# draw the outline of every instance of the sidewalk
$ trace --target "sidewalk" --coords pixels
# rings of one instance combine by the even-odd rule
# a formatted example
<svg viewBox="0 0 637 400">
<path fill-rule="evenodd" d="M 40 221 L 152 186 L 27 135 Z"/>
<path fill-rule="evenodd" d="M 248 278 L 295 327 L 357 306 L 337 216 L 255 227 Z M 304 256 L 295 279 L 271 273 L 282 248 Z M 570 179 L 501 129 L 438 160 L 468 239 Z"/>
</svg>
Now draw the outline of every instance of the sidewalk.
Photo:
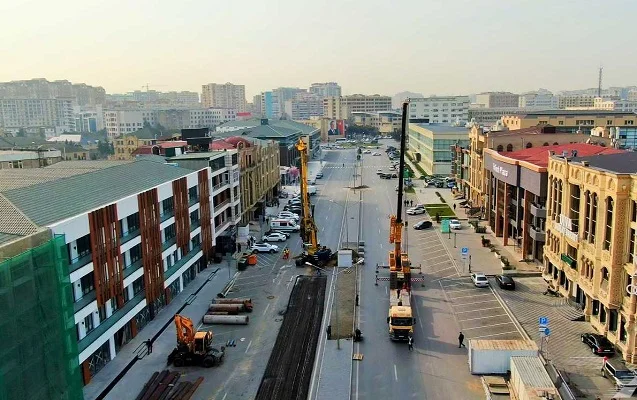
<svg viewBox="0 0 637 400">
<path fill-rule="evenodd" d="M 228 263 L 225 259 L 221 264 L 213 264 L 198 274 L 181 293 L 174 297 L 170 303 L 159 311 L 155 318 L 146 325 L 138 334 L 119 350 L 115 358 L 106 364 L 83 389 L 85 400 L 95 399 L 126 367 L 137 355 L 136 351 L 144 341 L 155 337 L 167 322 L 184 304 L 187 298 L 204 285 L 201 291 L 197 294 L 197 298 L 181 312 L 192 319 L 197 325 L 207 308 L 210 299 L 215 297 L 227 283 L 229 275 L 234 273 L 234 267 L 228 272 Z M 165 343 L 161 340 L 156 340 L 153 344 L 153 354 L 139 361 L 126 373 L 125 377 L 138 376 L 142 383 L 154 371 L 163 369 L 167 363 L 165 357 L 160 359 L 155 355 L 164 356 L 169 353 L 170 347 L 174 345 L 174 339 Z M 174 325 L 169 325 L 163 333 L 169 332 L 174 337 Z M 217 273 L 210 278 L 211 273 L 218 269 Z M 139 390 L 139 388 L 131 388 L 131 390 Z"/>
</svg>

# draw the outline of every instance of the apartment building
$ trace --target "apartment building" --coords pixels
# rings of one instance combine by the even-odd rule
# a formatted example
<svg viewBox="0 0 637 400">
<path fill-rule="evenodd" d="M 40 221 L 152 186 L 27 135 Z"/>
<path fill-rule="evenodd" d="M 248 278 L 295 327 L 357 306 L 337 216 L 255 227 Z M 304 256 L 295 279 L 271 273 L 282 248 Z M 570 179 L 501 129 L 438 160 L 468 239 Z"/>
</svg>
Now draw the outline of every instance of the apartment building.
<svg viewBox="0 0 637 400">
<path fill-rule="evenodd" d="M 119 161 L 131 160 L 135 158 L 135 151 L 139 148 L 145 146 L 153 146 L 158 143 L 156 135 L 148 129 L 140 129 L 133 132 L 121 135 L 114 139 L 113 142 L 114 153 L 111 157 L 112 160 L 121 160 Z"/>
<path fill-rule="evenodd" d="M 586 319 L 598 332 L 608 338 L 622 354 L 624 359 L 632 363 L 637 361 L 637 342 L 634 326 L 637 297 L 627 292 L 627 286 L 634 285 L 637 223 L 637 195 L 635 182 L 637 169 L 637 152 L 623 152 L 616 154 L 586 157 L 562 157 L 556 154 L 549 160 L 548 203 L 544 268 L 543 275 L 563 295 L 581 306 Z"/>
<path fill-rule="evenodd" d="M 420 120 L 423 122 L 438 124 L 449 124 L 457 121 L 461 122 L 465 122 L 469 121 L 469 107 L 470 101 L 468 96 L 434 96 L 425 98 L 413 98 L 409 99 L 409 116 L 410 120 Z"/>
<path fill-rule="evenodd" d="M 637 101 L 622 100 L 614 99 L 608 99 L 600 97 L 596 97 L 594 100 L 594 104 L 593 108 L 600 110 L 607 110 L 618 111 L 628 113 L 633 113 L 637 112 Z"/>
<path fill-rule="evenodd" d="M 521 115 L 526 114 L 529 110 L 525 108 L 487 108 L 483 107 L 475 108 L 473 107 L 468 109 L 468 119 L 470 122 L 485 126 L 492 126 L 504 116 L 517 115 Z"/>
<path fill-rule="evenodd" d="M 575 108 L 580 108 L 593 107 L 596 95 L 590 94 L 580 94 L 576 95 L 562 95 L 558 96 L 558 108 L 562 109 Z"/>
<path fill-rule="evenodd" d="M 367 112 L 388 111 L 392 111 L 392 102 L 390 96 L 382 96 L 377 94 L 371 95 L 354 94 L 354 95 L 335 97 L 328 97 L 323 100 L 323 115 L 328 118 L 333 119 L 348 119 L 351 114 L 355 112 Z"/>
<path fill-rule="evenodd" d="M 491 149 L 505 156 L 510 153 L 526 149 L 563 145 L 573 143 L 587 143 L 610 147 L 611 143 L 610 137 L 598 137 L 585 133 L 559 133 L 555 127 L 546 125 L 514 130 L 489 131 L 475 124 L 469 130 L 469 146 L 457 146 L 455 158 L 457 183 L 460 191 L 464 194 L 473 207 L 480 208 L 486 207 L 486 197 L 488 181 L 484 153 L 486 149 Z"/>
<path fill-rule="evenodd" d="M 618 111 L 594 110 L 547 110 L 545 111 L 532 111 L 522 115 L 506 116 L 502 117 L 502 122 L 505 127 L 512 130 L 533 127 L 539 125 L 550 125 L 555 127 L 556 131 L 562 133 L 574 133 L 578 131 L 590 129 L 597 127 L 626 127 L 637 126 L 637 114 Z"/>
<path fill-rule="evenodd" d="M 541 90 L 523 93 L 519 97 L 519 101 L 518 106 L 521 108 L 526 108 L 532 110 L 551 110 L 559 108 L 559 98 L 549 91 L 544 89 L 539 89 Z"/>
<path fill-rule="evenodd" d="M 42 99 L 30 99 L 6 98 L 0 100 L 0 127 L 7 132 L 15 133 L 22 129 L 29 133 L 40 133 L 41 129 L 49 130 L 58 134 L 64 132 L 70 132 L 75 131 L 74 99 L 70 98 Z"/>
<path fill-rule="evenodd" d="M 371 113 L 359 112 L 353 113 L 351 118 L 354 125 L 363 126 L 370 126 L 376 128 L 379 133 L 390 134 L 400 131 L 402 122 L 401 113 L 392 111 L 379 111 L 381 112 Z"/>
<path fill-rule="evenodd" d="M 485 217 L 496 237 L 502 237 L 504 245 L 515 244 L 514 248 L 520 252 L 524 260 L 537 262 L 540 266 L 543 262 L 544 244 L 546 240 L 546 225 L 547 211 L 546 204 L 549 172 L 548 172 L 549 154 L 558 154 L 569 157 L 582 157 L 617 153 L 621 150 L 584 143 L 559 144 L 526 149 L 505 153 L 501 153 L 491 149 L 484 149 L 484 158 L 487 186 Z"/>
<path fill-rule="evenodd" d="M 104 110 L 104 124 L 107 131 L 107 137 L 109 141 L 122 135 L 129 134 L 143 128 L 145 122 L 154 126 L 157 122 L 155 113 L 151 110 Z"/>
<path fill-rule="evenodd" d="M 476 103 L 482 105 L 487 108 L 517 108 L 519 105 L 519 95 L 509 92 L 485 92 L 476 95 Z"/>
<path fill-rule="evenodd" d="M 468 129 L 464 127 L 458 127 L 447 125 L 442 125 L 419 123 L 409 123 L 409 139 L 408 150 L 414 160 L 418 162 L 422 165 L 425 172 L 430 175 L 450 175 L 452 171 L 452 164 L 454 153 L 454 146 L 466 147 L 469 142 Z"/>
<path fill-rule="evenodd" d="M 246 137 L 233 136 L 212 141 L 210 146 L 212 150 L 237 149 L 239 156 L 239 160 L 241 199 L 241 223 L 245 225 L 261 216 L 265 216 L 265 207 L 268 202 L 277 198 L 278 188 L 280 181 L 279 177 L 280 169 L 280 152 L 278 143 L 272 140 L 264 140 Z"/>
<path fill-rule="evenodd" d="M 334 82 L 326 82 L 324 83 L 312 83 L 309 89 L 309 92 L 318 96 L 322 98 L 327 97 L 341 97 L 341 86 Z"/>
<path fill-rule="evenodd" d="M 246 112 L 246 106 L 245 85 L 237 85 L 230 83 L 220 84 L 214 83 L 210 83 L 202 86 L 201 102 L 204 108 L 221 108 L 234 109 L 240 112 Z"/>
<path fill-rule="evenodd" d="M 104 114 L 101 106 L 96 106 L 94 110 L 86 109 L 82 109 L 77 105 L 74 109 L 74 117 L 75 121 L 74 126 L 75 127 L 74 131 L 76 132 L 95 133 L 105 128 L 104 123 Z"/>
<path fill-rule="evenodd" d="M 104 88 L 87 85 L 82 83 L 78 84 L 74 84 L 66 80 L 49 81 L 45 79 L 40 78 L 38 79 L 24 80 L 5 82 L 0 82 L 0 99 L 34 99 L 43 100 L 61 98 L 69 98 L 76 104 L 80 106 L 95 106 L 100 104 L 104 104 L 106 95 Z"/>
<path fill-rule="evenodd" d="M 206 268 L 216 251 L 216 240 L 230 224 L 232 212 L 228 218 L 218 219 L 219 214 L 226 216 L 229 205 L 212 203 L 221 194 L 231 192 L 232 180 L 218 180 L 224 176 L 238 174 L 238 165 L 232 165 L 229 154 L 215 170 L 207 166 L 198 170 L 190 170 L 152 161 L 138 161 L 130 163 L 95 161 L 58 163 L 45 168 L 26 170 L 0 170 L 0 230 L 4 237 L 18 238 L 46 228 L 63 238 L 66 280 L 70 281 L 73 289 L 73 314 L 79 362 L 85 385 L 107 363 L 112 360 L 127 342 L 138 334 L 174 296 L 183 290 L 199 271 Z"/>
<path fill-rule="evenodd" d="M 304 120 L 309 119 L 312 117 L 319 117 L 323 115 L 323 98 L 315 94 L 301 93 L 297 93 L 294 98 L 285 102 L 285 115 L 292 120 Z"/>
<path fill-rule="evenodd" d="M 42 149 L 44 150 L 0 150 L 0 170 L 5 169 L 18 169 L 39 168 L 56 163 L 62 160 L 62 152 L 58 150 Z"/>
</svg>

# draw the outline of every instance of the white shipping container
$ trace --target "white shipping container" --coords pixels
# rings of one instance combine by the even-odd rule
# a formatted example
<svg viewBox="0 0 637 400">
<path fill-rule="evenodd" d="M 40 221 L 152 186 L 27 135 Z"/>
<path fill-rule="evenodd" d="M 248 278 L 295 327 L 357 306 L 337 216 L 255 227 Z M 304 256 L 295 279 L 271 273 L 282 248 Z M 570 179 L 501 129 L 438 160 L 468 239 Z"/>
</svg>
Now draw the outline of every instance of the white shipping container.
<svg viewBox="0 0 637 400">
<path fill-rule="evenodd" d="M 511 375 L 510 380 L 510 384 L 515 394 L 519 400 L 534 400 L 551 395 L 558 399 L 558 392 L 539 357 L 529 357 L 515 356 L 511 357 L 510 366 Z"/>
<path fill-rule="evenodd" d="M 510 358 L 514 356 L 538 356 L 538 347 L 533 341 L 521 340 L 487 340 L 469 339 L 468 361 L 471 373 L 479 375 L 488 374 L 505 374 L 510 368 Z"/>
</svg>

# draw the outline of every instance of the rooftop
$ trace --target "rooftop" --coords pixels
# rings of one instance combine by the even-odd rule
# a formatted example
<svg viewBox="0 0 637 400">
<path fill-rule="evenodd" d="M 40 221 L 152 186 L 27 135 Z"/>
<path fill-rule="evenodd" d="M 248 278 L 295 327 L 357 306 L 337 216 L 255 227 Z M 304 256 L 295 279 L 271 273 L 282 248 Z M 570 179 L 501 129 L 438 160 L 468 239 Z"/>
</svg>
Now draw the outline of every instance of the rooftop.
<svg viewBox="0 0 637 400">
<path fill-rule="evenodd" d="M 456 126 L 441 124 L 416 123 L 415 123 L 411 123 L 408 125 L 416 125 L 420 127 L 435 133 L 438 133 L 442 134 L 447 133 L 451 134 L 466 133 L 468 136 L 469 128 L 462 126 Z"/>
<path fill-rule="evenodd" d="M 39 183 L 0 190 L 0 232 L 12 234 L 27 234 L 38 226 L 45 226 L 113 203 L 121 199 L 132 196 L 169 181 L 191 174 L 191 170 L 151 161 L 143 160 L 117 165 L 95 170 L 83 169 L 46 168 L 29 170 L 32 174 L 31 179 L 36 180 L 39 172 L 43 176 Z M 56 178 L 50 171 L 60 172 L 65 171 L 68 175 L 59 174 Z"/>
<path fill-rule="evenodd" d="M 170 161 L 177 160 L 185 160 L 208 159 L 212 159 L 224 156 L 226 154 L 226 150 L 218 150 L 220 151 L 196 152 L 192 152 L 172 157 L 169 158 Z"/>
<path fill-rule="evenodd" d="M 514 159 L 531 163 L 540 167 L 547 167 L 551 152 L 556 156 L 561 156 L 565 151 L 571 158 L 574 150 L 578 156 L 583 157 L 597 155 L 602 155 L 622 153 L 626 153 L 626 151 L 618 149 L 583 143 L 574 143 L 572 144 L 554 145 L 531 148 L 505 153 L 499 153 L 505 156 Z"/>
<path fill-rule="evenodd" d="M 593 156 L 575 157 L 570 160 L 571 163 L 582 163 L 583 161 L 588 162 L 588 166 L 592 168 L 619 174 L 626 174 L 637 173 L 637 152 L 629 152 L 623 151 L 620 153 L 591 155 Z"/>
<path fill-rule="evenodd" d="M 523 381 L 525 388 L 554 388 L 554 385 L 543 364 L 539 357 L 521 356 L 513 356 L 510 361 L 515 367 L 518 373 L 518 377 Z"/>
<path fill-rule="evenodd" d="M 519 117 L 530 116 L 534 117 L 537 116 L 558 116 L 562 115 L 567 116 L 576 116 L 580 115 L 595 116 L 599 116 L 601 117 L 611 115 L 617 116 L 630 115 L 634 116 L 635 113 L 621 111 L 607 110 L 565 110 L 560 109 L 556 110 L 552 110 L 536 111 L 528 112 L 522 115 L 518 115 Z"/>
<path fill-rule="evenodd" d="M 220 137 L 239 136 L 244 136 L 242 135 L 258 138 L 270 138 L 268 139 L 286 138 L 301 134 L 301 129 L 292 129 L 280 126 L 266 125 L 257 125 L 259 126 L 250 127 L 229 132 L 215 132 L 214 136 Z"/>
</svg>

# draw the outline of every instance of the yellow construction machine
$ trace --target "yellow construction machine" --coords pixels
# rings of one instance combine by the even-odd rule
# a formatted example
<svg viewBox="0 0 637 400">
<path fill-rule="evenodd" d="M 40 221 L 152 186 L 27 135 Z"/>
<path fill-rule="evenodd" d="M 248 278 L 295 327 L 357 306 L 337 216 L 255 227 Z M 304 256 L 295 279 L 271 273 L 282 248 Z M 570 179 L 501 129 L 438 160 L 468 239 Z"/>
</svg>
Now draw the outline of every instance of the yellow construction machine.
<svg viewBox="0 0 637 400">
<path fill-rule="evenodd" d="M 212 343 L 213 335 L 211 331 L 195 331 L 192 320 L 186 317 L 176 314 L 174 318 L 176 327 L 177 341 L 177 345 L 168 357 L 168 364 L 172 364 L 176 367 L 181 367 L 187 365 L 199 365 L 207 368 L 212 367 L 222 362 L 225 354 L 225 349 L 223 346 L 219 349 L 213 348 Z"/>
</svg>

